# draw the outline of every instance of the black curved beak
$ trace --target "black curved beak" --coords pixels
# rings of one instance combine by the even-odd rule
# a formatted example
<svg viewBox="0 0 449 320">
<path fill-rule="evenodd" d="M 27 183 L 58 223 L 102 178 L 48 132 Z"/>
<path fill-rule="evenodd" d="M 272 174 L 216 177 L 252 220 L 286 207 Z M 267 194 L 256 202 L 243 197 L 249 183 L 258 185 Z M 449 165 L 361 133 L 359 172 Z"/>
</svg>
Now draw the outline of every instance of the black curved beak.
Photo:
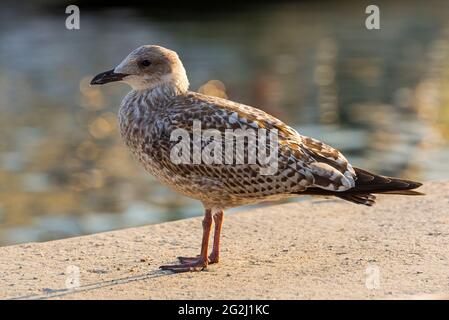
<svg viewBox="0 0 449 320">
<path fill-rule="evenodd" d="M 100 85 L 108 83 L 122 80 L 123 78 L 127 76 L 127 74 L 117 73 L 114 72 L 114 69 L 101 73 L 97 75 L 91 80 L 90 84 L 93 85 Z"/>
</svg>

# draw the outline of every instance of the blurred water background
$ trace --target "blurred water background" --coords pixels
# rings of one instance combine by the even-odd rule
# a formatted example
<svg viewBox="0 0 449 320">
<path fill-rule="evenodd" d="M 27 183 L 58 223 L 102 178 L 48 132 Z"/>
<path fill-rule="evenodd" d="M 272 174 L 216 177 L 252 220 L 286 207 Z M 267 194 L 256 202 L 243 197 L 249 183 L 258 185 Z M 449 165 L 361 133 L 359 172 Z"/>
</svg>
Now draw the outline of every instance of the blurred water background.
<svg viewBox="0 0 449 320">
<path fill-rule="evenodd" d="M 449 1 L 393 2 L 377 1 L 381 12 L 381 30 L 369 31 L 364 27 L 366 2 L 251 2 L 233 6 L 217 3 L 174 7 L 161 1 L 155 5 L 106 8 L 94 1 L 78 2 L 81 12 L 81 29 L 70 31 L 65 28 L 65 7 L 70 3 L 47 1 L 20 3 L 16 1 L 1 3 L 0 21 L 0 245 L 47 240 L 183 218 L 203 214 L 200 204 L 171 192 L 145 173 L 124 147 L 118 134 L 116 116 L 120 101 L 129 89 L 126 85 L 114 84 L 102 87 L 89 87 L 88 83 L 95 74 L 112 68 L 135 47 L 144 44 L 159 44 L 175 50 L 180 54 L 189 75 L 192 90 L 224 97 L 261 108 L 294 126 L 300 133 L 313 136 L 341 149 L 353 164 L 384 174 L 422 180 L 449 179 Z"/>
</svg>

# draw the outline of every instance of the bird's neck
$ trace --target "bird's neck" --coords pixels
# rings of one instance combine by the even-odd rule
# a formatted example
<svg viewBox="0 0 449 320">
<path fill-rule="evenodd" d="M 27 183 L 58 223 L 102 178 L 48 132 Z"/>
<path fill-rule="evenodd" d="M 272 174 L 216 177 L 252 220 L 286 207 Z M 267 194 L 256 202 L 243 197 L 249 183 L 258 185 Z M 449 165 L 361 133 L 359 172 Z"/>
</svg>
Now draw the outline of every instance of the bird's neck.
<svg viewBox="0 0 449 320">
<path fill-rule="evenodd" d="M 147 105 L 146 106 L 152 109 L 162 107 L 167 103 L 177 96 L 184 94 L 188 90 L 184 90 L 175 85 L 170 84 L 166 83 L 163 83 L 149 88 L 131 91 L 128 95 L 134 98 L 133 100 L 137 100 L 141 106 Z"/>
<path fill-rule="evenodd" d="M 189 83 L 187 77 L 171 76 L 167 76 L 158 82 L 150 86 L 145 88 L 135 89 L 132 91 L 133 95 L 141 98 L 150 107 L 155 107 L 162 106 L 177 96 L 184 94 L 188 91 Z"/>
</svg>

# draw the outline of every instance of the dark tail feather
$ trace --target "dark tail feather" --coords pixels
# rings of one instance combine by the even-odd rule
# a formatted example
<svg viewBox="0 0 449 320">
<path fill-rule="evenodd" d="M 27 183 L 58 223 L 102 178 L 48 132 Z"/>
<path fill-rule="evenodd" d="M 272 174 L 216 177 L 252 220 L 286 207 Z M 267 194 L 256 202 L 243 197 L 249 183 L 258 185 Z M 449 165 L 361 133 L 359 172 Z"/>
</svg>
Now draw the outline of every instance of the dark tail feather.
<svg viewBox="0 0 449 320">
<path fill-rule="evenodd" d="M 390 191 L 382 192 L 382 194 L 405 195 L 426 195 L 423 193 L 418 191 L 412 190 L 401 190 L 399 191 Z"/>
<path fill-rule="evenodd" d="M 376 197 L 371 193 L 407 195 L 424 195 L 423 193 L 412 190 L 421 186 L 422 184 L 418 182 L 396 178 L 377 175 L 358 168 L 354 168 L 357 178 L 354 188 L 340 192 L 326 190 L 318 188 L 309 188 L 302 194 L 319 195 L 332 195 L 351 202 L 372 206 L 375 202 Z"/>
<path fill-rule="evenodd" d="M 352 193 L 356 192 L 365 193 L 367 192 L 372 193 L 380 193 L 393 192 L 396 194 L 410 194 L 409 190 L 415 189 L 423 185 L 418 182 L 396 178 L 383 176 L 374 174 L 364 170 L 358 168 L 354 168 L 356 175 L 357 179 L 354 188 L 346 191 Z"/>
<path fill-rule="evenodd" d="M 368 205 L 366 206 L 371 206 L 375 204 L 376 197 L 372 194 L 346 194 L 344 195 L 335 195 L 338 197 L 345 200 L 359 204 Z"/>
</svg>

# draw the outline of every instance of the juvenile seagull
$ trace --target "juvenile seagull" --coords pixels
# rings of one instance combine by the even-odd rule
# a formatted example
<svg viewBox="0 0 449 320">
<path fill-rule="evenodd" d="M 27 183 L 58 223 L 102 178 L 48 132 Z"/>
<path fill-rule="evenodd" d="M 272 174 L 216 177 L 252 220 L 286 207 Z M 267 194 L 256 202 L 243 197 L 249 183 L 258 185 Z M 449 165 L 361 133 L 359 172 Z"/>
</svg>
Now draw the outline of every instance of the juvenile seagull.
<svg viewBox="0 0 449 320">
<path fill-rule="evenodd" d="M 119 112 L 120 131 L 126 145 L 149 173 L 181 194 L 201 201 L 205 209 L 201 250 L 197 257 L 179 257 L 180 264 L 160 266 L 165 270 L 176 272 L 199 271 L 220 260 L 220 236 L 224 209 L 269 200 L 277 200 L 305 194 L 312 195 L 334 196 L 354 203 L 372 206 L 375 200 L 373 193 L 390 193 L 408 195 L 421 194 L 410 190 L 419 187 L 421 183 L 373 174 L 361 169 L 352 167 L 347 160 L 338 150 L 312 138 L 301 135 L 280 120 L 256 108 L 227 100 L 189 91 L 189 82 L 183 65 L 176 52 L 156 45 L 146 45 L 133 50 L 116 68 L 99 74 L 90 82 L 93 86 L 122 80 L 133 88 L 123 100 Z M 177 129 L 184 129 L 191 134 L 194 120 L 201 120 L 201 129 L 216 129 L 224 137 L 225 129 L 241 129 L 260 128 L 276 131 L 278 140 L 277 169 L 273 175 L 262 174 L 259 166 L 254 164 L 240 164 L 172 163 L 170 156 L 172 147 L 179 142 L 170 140 L 172 132 Z M 208 257 L 208 244 L 213 219 L 215 225 L 213 249 Z"/>
</svg>

